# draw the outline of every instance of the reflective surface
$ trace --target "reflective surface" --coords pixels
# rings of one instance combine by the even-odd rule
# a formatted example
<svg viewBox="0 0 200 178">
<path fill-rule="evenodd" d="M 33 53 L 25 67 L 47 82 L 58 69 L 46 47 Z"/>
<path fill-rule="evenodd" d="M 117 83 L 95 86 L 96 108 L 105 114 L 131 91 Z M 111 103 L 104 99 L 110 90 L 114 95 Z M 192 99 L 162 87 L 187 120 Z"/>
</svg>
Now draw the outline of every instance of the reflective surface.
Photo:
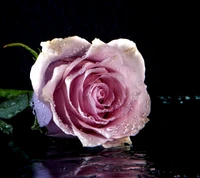
<svg viewBox="0 0 200 178">
<path fill-rule="evenodd" d="M 198 119 L 199 121 L 200 96 L 162 96 L 152 97 L 152 111 L 149 117 L 150 121 L 136 136 L 132 137 L 133 147 L 117 148 L 105 149 L 101 147 L 87 148 L 83 148 L 78 140 L 74 139 L 62 140 L 48 137 L 30 129 L 32 124 L 30 122 L 32 114 L 31 110 L 26 111 L 18 115 L 12 122 L 14 134 L 12 138 L 0 134 L 1 142 L 0 152 L 1 156 L 0 177 L 16 177 L 51 178 L 115 178 L 119 177 L 128 178 L 152 178 L 156 177 L 167 178 L 200 178 L 200 163 L 199 128 Z M 21 126 L 19 123 L 23 123 Z"/>
<path fill-rule="evenodd" d="M 34 176 L 36 178 L 40 178 L 45 177 L 49 178 L 54 177 L 60 177 L 93 178 L 100 178 L 100 177 L 104 178 L 121 177 L 126 178 L 133 177 L 156 177 L 152 174 L 154 174 L 155 168 L 151 164 L 151 163 L 147 161 L 146 154 L 141 152 L 135 152 L 128 147 L 126 148 L 99 149 L 101 148 L 86 149 L 79 152 L 73 151 L 66 151 L 62 150 L 58 151 L 54 148 L 50 150 L 46 159 L 40 161 L 33 164 Z"/>
</svg>

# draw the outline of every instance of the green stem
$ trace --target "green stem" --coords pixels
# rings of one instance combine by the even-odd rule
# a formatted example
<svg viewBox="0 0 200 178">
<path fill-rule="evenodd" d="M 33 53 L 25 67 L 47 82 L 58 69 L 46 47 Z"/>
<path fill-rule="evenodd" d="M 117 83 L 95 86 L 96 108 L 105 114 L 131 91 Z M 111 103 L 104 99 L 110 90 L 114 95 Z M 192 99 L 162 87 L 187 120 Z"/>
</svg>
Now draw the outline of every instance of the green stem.
<svg viewBox="0 0 200 178">
<path fill-rule="evenodd" d="M 35 60 L 36 60 L 38 56 L 37 52 L 32 49 L 26 45 L 21 43 L 11 43 L 6 45 L 5 44 L 4 48 L 8 47 L 19 46 L 20 46 L 26 49 L 34 56 Z"/>
</svg>

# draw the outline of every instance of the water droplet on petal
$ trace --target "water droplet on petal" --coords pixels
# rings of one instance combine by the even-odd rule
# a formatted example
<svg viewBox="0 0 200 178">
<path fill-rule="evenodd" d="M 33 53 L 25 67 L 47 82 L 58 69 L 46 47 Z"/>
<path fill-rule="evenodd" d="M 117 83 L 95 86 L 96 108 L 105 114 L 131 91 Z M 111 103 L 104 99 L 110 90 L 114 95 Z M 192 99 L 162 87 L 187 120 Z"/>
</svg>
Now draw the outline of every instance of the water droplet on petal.
<svg viewBox="0 0 200 178">
<path fill-rule="evenodd" d="M 124 126 L 126 123 L 124 120 L 121 124 L 121 126 Z"/>
<path fill-rule="evenodd" d="M 114 129 L 114 127 L 108 127 L 106 130 L 109 132 L 113 131 Z"/>
<path fill-rule="evenodd" d="M 140 92 L 134 92 L 133 95 L 136 96 L 140 94 Z"/>
<path fill-rule="evenodd" d="M 143 115 L 141 116 L 146 117 L 147 115 L 147 113 L 145 112 L 141 114 Z"/>
<path fill-rule="evenodd" d="M 126 127 L 123 133 L 125 134 L 129 132 L 129 129 L 127 128 Z"/>
<path fill-rule="evenodd" d="M 146 101 L 146 104 L 149 104 L 150 100 L 148 98 Z"/>
</svg>

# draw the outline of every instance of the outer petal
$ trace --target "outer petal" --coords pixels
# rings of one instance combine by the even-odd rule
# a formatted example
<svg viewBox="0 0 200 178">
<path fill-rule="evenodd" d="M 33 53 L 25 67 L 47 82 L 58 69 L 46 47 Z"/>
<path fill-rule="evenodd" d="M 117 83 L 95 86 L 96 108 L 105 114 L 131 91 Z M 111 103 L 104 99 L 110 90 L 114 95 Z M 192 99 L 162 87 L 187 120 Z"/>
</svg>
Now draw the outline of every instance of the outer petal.
<svg viewBox="0 0 200 178">
<path fill-rule="evenodd" d="M 55 123 L 52 119 L 47 126 L 46 126 L 48 130 L 48 133 L 45 133 L 49 136 L 60 138 L 78 138 L 75 136 L 67 134 L 60 129 Z"/>
<path fill-rule="evenodd" d="M 131 41 L 126 39 L 122 39 L 114 40 L 106 44 L 101 41 L 97 39 L 96 39 L 92 41 L 92 45 L 88 51 L 86 55 L 86 58 L 96 61 L 98 61 L 98 63 L 96 63 L 96 67 L 105 67 L 110 73 L 115 72 L 116 72 L 116 78 L 121 75 L 125 76 L 124 77 L 124 84 L 127 88 L 131 89 L 130 91 L 134 96 L 129 96 L 132 97 L 139 95 L 140 91 L 138 88 L 139 85 L 144 85 L 145 73 L 145 67 L 143 58 L 139 51 L 137 49 L 135 43 Z"/>
<path fill-rule="evenodd" d="M 48 125 L 49 123 L 52 118 L 52 114 L 49 108 L 49 107 L 39 100 L 38 99 L 35 93 L 34 92 L 32 100 L 33 102 L 33 108 L 35 112 L 38 122 L 41 127 Z"/>
<path fill-rule="evenodd" d="M 65 61 L 69 60 L 69 61 L 73 60 L 70 58 L 76 56 L 82 56 L 86 50 L 90 47 L 90 43 L 84 39 L 77 36 L 67 38 L 63 39 L 59 38 L 60 39 L 54 39 L 51 41 L 41 42 L 42 50 L 42 51 L 39 55 L 34 65 L 32 66 L 30 74 L 30 78 L 32 83 L 33 88 L 37 96 L 41 99 L 40 96 L 42 92 L 42 90 L 45 84 L 45 73 L 49 65 L 53 62 L 64 59 Z"/>
<path fill-rule="evenodd" d="M 100 40 L 98 39 L 94 39 L 92 42 L 92 44 L 85 57 L 86 59 L 90 59 L 94 62 L 101 62 L 108 58 L 110 58 L 117 55 L 118 54 L 117 50 L 113 49 L 109 46 Z"/>
<path fill-rule="evenodd" d="M 127 39 L 117 39 L 119 40 L 114 40 L 108 43 L 108 45 L 112 47 L 118 51 L 122 57 L 123 59 L 123 66 L 131 70 L 120 70 L 120 72 L 123 72 L 125 76 L 129 77 L 129 80 L 134 80 L 134 82 L 141 83 L 143 83 L 145 78 L 145 70 L 144 61 L 142 56 L 139 51 L 138 51 L 135 43 Z"/>
<path fill-rule="evenodd" d="M 114 139 L 113 141 L 109 141 L 101 145 L 105 148 L 116 147 L 120 146 L 124 147 L 125 142 L 126 143 L 130 145 L 132 145 L 132 143 L 130 139 L 130 137 L 125 137 L 118 139 Z"/>
</svg>

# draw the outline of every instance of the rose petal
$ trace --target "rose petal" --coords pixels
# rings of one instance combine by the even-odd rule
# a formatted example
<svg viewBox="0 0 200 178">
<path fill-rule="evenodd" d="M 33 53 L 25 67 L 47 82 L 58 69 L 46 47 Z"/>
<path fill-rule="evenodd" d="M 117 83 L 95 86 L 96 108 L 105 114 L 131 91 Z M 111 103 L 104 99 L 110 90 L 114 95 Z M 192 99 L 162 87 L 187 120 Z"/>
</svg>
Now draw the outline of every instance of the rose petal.
<svg viewBox="0 0 200 178">
<path fill-rule="evenodd" d="M 138 103 L 135 107 L 135 110 L 139 111 L 138 112 L 139 117 L 144 119 L 141 120 L 146 120 L 146 118 L 149 114 L 151 109 L 150 106 L 151 106 L 151 102 L 149 94 L 148 94 L 146 89 L 146 85 L 142 85 L 137 87 L 140 87 L 141 93 L 138 99 Z"/>
<path fill-rule="evenodd" d="M 59 90 L 55 93 L 55 97 L 56 111 L 55 108 L 51 103 L 51 107 L 53 114 L 53 119 L 56 124 L 64 133 L 72 135 L 77 136 L 83 145 L 84 146 L 96 146 L 107 141 L 107 139 L 98 133 L 96 133 L 93 131 L 90 132 L 92 133 L 87 133 L 86 130 L 90 131 L 89 130 L 86 126 L 85 130 L 83 127 L 84 126 L 82 122 L 77 118 L 76 117 L 76 111 L 73 112 L 73 111 L 70 112 L 65 109 L 68 108 L 69 108 L 69 104 L 65 94 L 66 93 L 61 90 Z M 80 131 L 82 127 L 84 131 Z M 89 127 L 92 128 L 94 127 Z"/>
<path fill-rule="evenodd" d="M 93 62 L 101 62 L 106 58 L 112 57 L 113 55 L 112 48 L 111 48 L 106 44 L 100 40 L 98 39 L 94 39 L 91 46 L 87 52 L 85 58 L 88 59 L 92 59 Z M 115 54 L 115 51 L 114 52 Z"/>
<path fill-rule="evenodd" d="M 123 67 L 124 67 L 131 70 L 123 70 L 119 71 L 121 72 L 127 77 L 135 83 L 142 83 L 144 82 L 145 74 L 145 70 L 144 61 L 142 56 L 139 51 L 138 51 L 136 46 L 135 43 L 127 39 L 117 39 L 119 40 L 114 40 L 108 43 L 108 45 L 117 50 L 120 54 L 123 59 Z"/>
<path fill-rule="evenodd" d="M 67 134 L 62 131 L 55 123 L 52 119 L 47 126 L 46 126 L 48 130 L 49 131 L 45 134 L 52 137 L 63 138 L 77 138 L 76 136 Z"/>
<path fill-rule="evenodd" d="M 48 125 L 50 121 L 52 118 L 52 114 L 48 106 L 39 100 L 38 99 L 35 93 L 34 92 L 32 99 L 33 105 L 33 109 L 35 112 L 38 122 L 41 127 Z"/>
<path fill-rule="evenodd" d="M 69 57 L 69 62 L 71 62 L 71 57 L 76 56 L 82 56 L 85 51 L 90 47 L 90 43 L 84 39 L 77 36 L 73 36 L 75 37 L 71 37 L 63 39 L 55 39 L 51 41 L 41 42 L 42 50 L 42 51 L 39 55 L 34 65 L 32 66 L 30 74 L 30 78 L 32 83 L 33 88 L 37 96 L 41 99 L 42 90 L 45 84 L 45 73 L 48 67 L 51 63 L 56 61 L 59 60 L 65 59 L 66 62 Z"/>
<path fill-rule="evenodd" d="M 108 134 L 110 138 L 118 139 L 122 137 L 131 136 L 133 136 L 137 134 L 145 125 L 148 121 L 149 119 L 146 117 L 149 115 L 150 111 L 150 98 L 148 94 L 145 89 L 145 86 L 143 86 L 143 90 L 141 95 L 139 95 L 139 97 L 137 101 L 132 103 L 129 105 L 123 107 L 121 112 L 123 113 L 124 112 L 123 109 L 127 109 L 128 112 L 125 115 L 114 120 L 108 124 L 106 126 L 104 129 L 102 127 L 102 133 L 107 134 Z"/>
<path fill-rule="evenodd" d="M 66 68 L 69 65 L 65 64 L 63 64 L 54 68 L 53 73 L 51 80 L 50 79 L 44 87 L 42 91 L 42 98 L 46 101 L 52 102 L 53 98 L 53 94 L 56 88 L 58 88 L 58 84 L 62 81 L 64 72 L 65 72 Z"/>
<path fill-rule="evenodd" d="M 132 140 L 131 142 L 130 137 L 123 137 L 125 138 L 116 139 L 112 141 L 109 141 L 101 145 L 105 148 L 116 147 L 124 147 L 125 145 L 125 143 L 130 145 L 131 147 L 132 143 Z"/>
</svg>

